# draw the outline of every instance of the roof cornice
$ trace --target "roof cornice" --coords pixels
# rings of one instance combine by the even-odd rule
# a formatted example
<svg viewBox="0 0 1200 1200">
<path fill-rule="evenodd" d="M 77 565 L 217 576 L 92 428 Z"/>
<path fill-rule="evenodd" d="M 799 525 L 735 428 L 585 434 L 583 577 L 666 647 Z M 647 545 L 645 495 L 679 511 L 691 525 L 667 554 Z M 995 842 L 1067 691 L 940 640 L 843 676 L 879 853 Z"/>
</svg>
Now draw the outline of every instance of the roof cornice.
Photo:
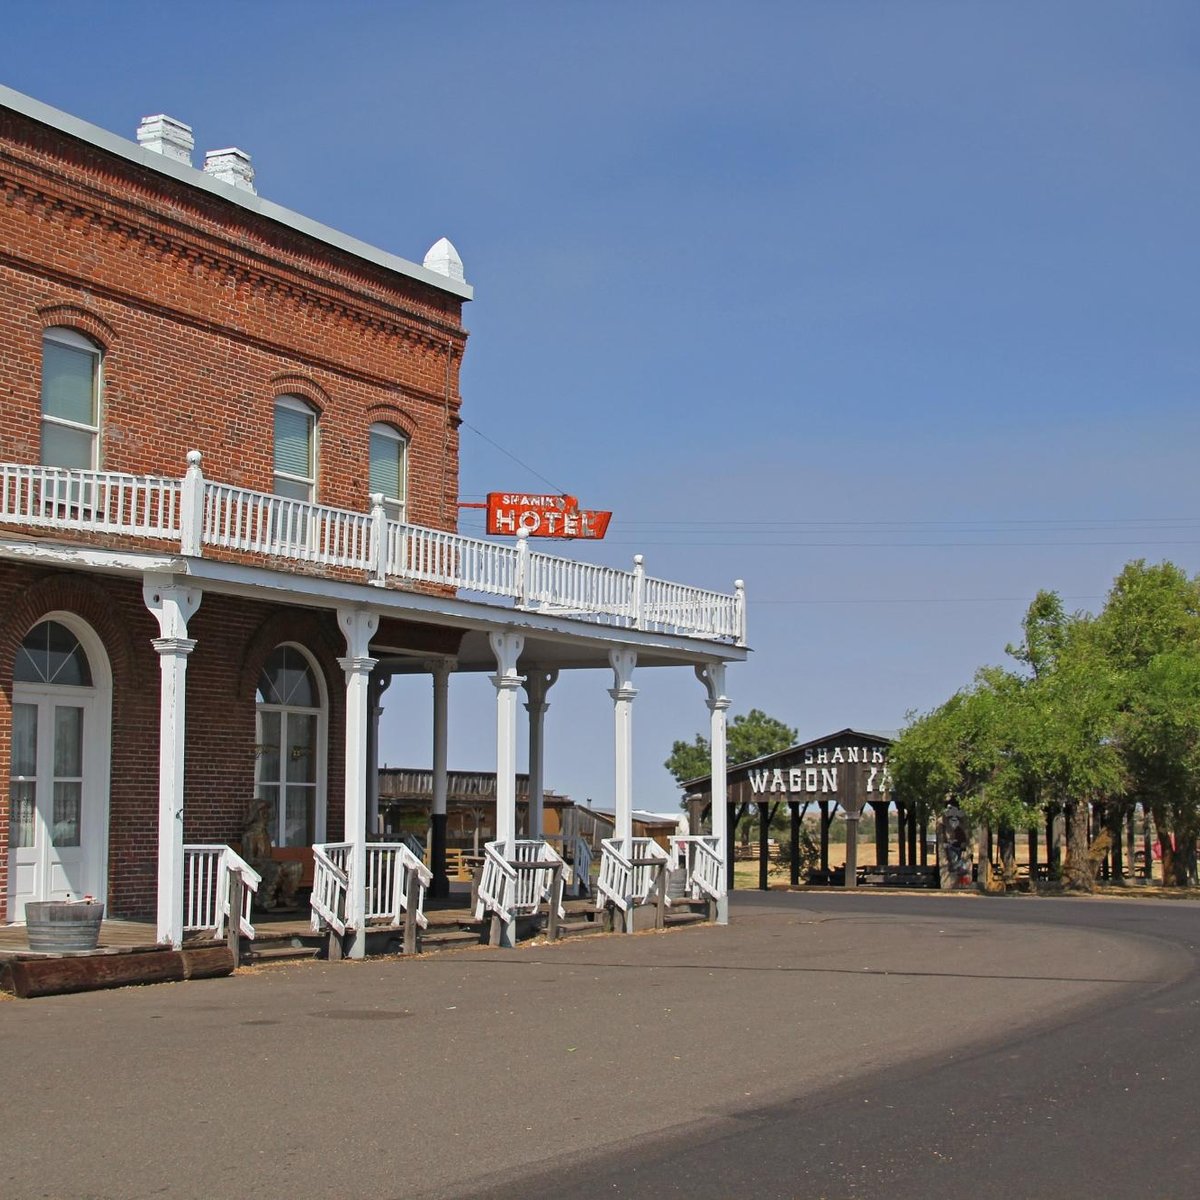
<svg viewBox="0 0 1200 1200">
<path fill-rule="evenodd" d="M 201 170 L 169 158 L 0 84 L 0 108 L 11 110 L 29 119 L 189 187 L 197 189 L 360 259 L 465 300 L 473 299 L 472 286 L 382 250 L 254 194 L 217 179 Z"/>
</svg>

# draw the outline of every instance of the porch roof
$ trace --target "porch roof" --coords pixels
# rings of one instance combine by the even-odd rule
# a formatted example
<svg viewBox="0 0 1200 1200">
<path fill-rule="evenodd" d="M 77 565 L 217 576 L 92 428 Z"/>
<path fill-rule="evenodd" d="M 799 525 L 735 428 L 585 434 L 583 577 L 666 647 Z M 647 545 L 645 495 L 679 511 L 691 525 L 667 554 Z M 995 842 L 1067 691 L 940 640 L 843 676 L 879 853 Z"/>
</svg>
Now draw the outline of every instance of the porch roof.
<svg viewBox="0 0 1200 1200">
<path fill-rule="evenodd" d="M 0 559 L 124 578 L 197 586 L 201 591 L 314 609 L 356 608 L 377 613 L 379 617 L 461 632 L 457 653 L 414 651 L 383 645 L 379 654 L 396 673 L 423 673 L 431 659 L 452 658 L 459 672 L 495 672 L 497 663 L 488 638 L 491 632 L 521 633 L 526 639 L 518 668 L 573 669 L 608 668 L 611 649 L 634 649 L 639 667 L 700 665 L 708 663 L 745 661 L 749 653 L 746 647 L 685 636 L 630 628 L 450 596 L 417 592 L 178 554 L 117 550 L 8 532 L 0 537 Z"/>
</svg>

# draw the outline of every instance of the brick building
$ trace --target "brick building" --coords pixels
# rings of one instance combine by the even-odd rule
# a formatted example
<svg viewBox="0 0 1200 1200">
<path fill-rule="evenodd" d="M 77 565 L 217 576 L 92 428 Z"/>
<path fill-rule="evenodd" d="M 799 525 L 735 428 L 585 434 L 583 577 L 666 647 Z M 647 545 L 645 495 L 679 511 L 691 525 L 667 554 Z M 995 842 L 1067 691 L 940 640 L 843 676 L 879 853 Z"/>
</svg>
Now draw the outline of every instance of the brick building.
<svg viewBox="0 0 1200 1200">
<path fill-rule="evenodd" d="M 428 673 L 435 719 L 435 772 L 443 779 L 440 818 L 444 833 L 446 694 L 451 671 L 489 673 L 497 693 L 498 838 L 514 837 L 516 694 L 524 687 L 530 712 L 531 773 L 539 786 L 545 692 L 563 668 L 612 667 L 617 812 L 631 809 L 629 745 L 634 666 L 693 667 L 707 690 L 716 743 L 723 736 L 725 663 L 745 658 L 742 589 L 727 596 L 624 572 L 535 553 L 525 540 L 484 542 L 457 535 L 459 373 L 466 342 L 462 305 L 473 296 L 454 248 L 443 238 L 419 266 L 359 242 L 257 196 L 249 157 L 236 148 L 210 152 L 196 170 L 190 128 L 166 116 L 145 118 L 133 143 L 0 87 L 0 758 L 11 783 L 0 803 L 0 919 L 20 921 L 26 900 L 93 894 L 116 916 L 157 915 L 160 940 L 180 940 L 185 845 L 236 841 L 253 798 L 266 803 L 274 841 L 288 846 L 345 842 L 362 884 L 380 696 L 393 673 Z"/>
</svg>

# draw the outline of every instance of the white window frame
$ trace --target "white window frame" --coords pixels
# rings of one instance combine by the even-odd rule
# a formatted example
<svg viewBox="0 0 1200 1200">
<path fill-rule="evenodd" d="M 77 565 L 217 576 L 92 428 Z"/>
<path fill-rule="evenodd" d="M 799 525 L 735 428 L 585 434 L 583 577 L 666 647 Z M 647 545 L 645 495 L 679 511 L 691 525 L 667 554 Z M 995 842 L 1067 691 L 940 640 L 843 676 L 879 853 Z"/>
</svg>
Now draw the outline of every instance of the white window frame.
<svg viewBox="0 0 1200 1200">
<path fill-rule="evenodd" d="M 103 350 L 94 341 L 72 328 L 64 326 L 54 326 L 44 330 L 42 334 L 42 367 L 44 384 L 45 343 L 49 342 L 87 354 L 93 359 L 92 382 L 92 408 L 95 424 L 85 424 L 49 414 L 44 410 L 44 397 L 39 397 L 41 428 L 48 424 L 89 434 L 91 439 L 90 470 L 98 470 L 100 463 L 100 431 L 102 423 L 103 381 Z M 40 436 L 39 457 L 42 466 L 58 466 L 45 461 L 45 438 Z"/>
<path fill-rule="evenodd" d="M 309 503 L 316 502 L 319 453 L 319 414 L 313 405 L 300 396 L 292 395 L 280 395 L 275 398 L 272 414 L 274 423 L 274 415 L 280 408 L 303 414 L 310 422 L 309 456 L 311 475 L 305 476 L 279 471 L 275 465 L 275 435 L 273 427 L 272 457 L 274 494 L 280 495 L 276 486 L 280 480 L 305 486 L 307 490 L 304 500 Z"/>
<path fill-rule="evenodd" d="M 306 661 L 315 681 L 319 705 L 316 709 L 299 705 L 286 705 L 263 701 L 256 693 L 255 714 L 256 743 L 261 747 L 262 741 L 261 713 L 268 712 L 280 714 L 281 742 L 287 714 L 316 715 L 316 743 L 314 750 L 317 756 L 315 774 L 313 843 L 322 843 L 326 840 L 328 817 L 327 771 L 328 745 L 329 700 L 324 674 L 312 654 L 299 643 L 287 641 L 272 647 L 271 653 L 283 647 L 298 651 Z M 278 787 L 279 793 L 276 803 L 275 821 L 278 838 L 283 836 L 286 787 L 286 767 L 281 753 L 281 780 L 263 781 L 260 774 L 260 756 L 256 753 L 254 794 L 256 799 L 261 785 Z"/>
<path fill-rule="evenodd" d="M 384 495 L 384 508 L 389 519 L 405 522 L 407 518 L 407 500 L 410 438 L 391 424 L 380 422 L 370 425 L 368 432 L 368 466 L 370 475 L 371 456 L 370 451 L 371 439 L 377 436 L 395 443 L 399 448 L 401 495 L 397 496 Z"/>
</svg>

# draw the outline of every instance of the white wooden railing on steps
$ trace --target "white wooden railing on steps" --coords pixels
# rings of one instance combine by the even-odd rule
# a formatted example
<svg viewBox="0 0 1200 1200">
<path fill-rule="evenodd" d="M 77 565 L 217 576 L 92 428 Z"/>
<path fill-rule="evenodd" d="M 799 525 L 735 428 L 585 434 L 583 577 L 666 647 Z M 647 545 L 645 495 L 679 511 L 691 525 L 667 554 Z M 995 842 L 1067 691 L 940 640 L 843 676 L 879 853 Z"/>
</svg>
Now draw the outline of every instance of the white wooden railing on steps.
<svg viewBox="0 0 1200 1200">
<path fill-rule="evenodd" d="M 314 932 L 319 932 L 322 922 L 339 934 L 346 934 L 346 899 L 349 886 L 348 865 L 351 848 L 350 842 L 336 843 L 314 844 L 314 881 L 310 902 L 312 914 L 311 922 Z"/>
<path fill-rule="evenodd" d="M 599 911 L 610 905 L 627 914 L 632 907 L 646 903 L 665 881 L 665 874 L 670 864 L 670 856 L 653 838 L 635 837 L 628 840 L 628 852 L 625 839 L 603 839 L 601 843 L 601 863 L 596 892 L 596 907 Z"/>
<path fill-rule="evenodd" d="M 409 898 L 411 893 L 414 905 L 411 916 L 421 929 L 429 927 L 424 908 L 426 890 L 432 880 L 432 873 L 405 843 L 368 843 L 366 847 L 365 918 L 366 925 L 400 926 L 409 912 Z M 349 929 L 346 900 L 351 883 L 350 863 L 352 846 L 349 842 L 314 844 L 314 880 L 311 902 L 313 930 L 319 930 L 322 922 L 340 935 Z"/>
<path fill-rule="evenodd" d="M 362 571 L 367 581 L 385 587 L 424 581 L 484 596 L 510 598 L 518 609 L 572 617 L 596 623 L 746 645 L 745 591 L 740 580 L 731 595 L 648 577 L 639 554 L 631 571 L 585 563 L 531 550 L 524 534 L 509 545 L 388 519 L 381 497 L 373 496 L 369 513 L 307 503 L 204 479 L 199 451 L 191 451 L 183 478 L 72 470 L 15 463 L 0 464 L 0 525 L 29 526 L 178 542 L 182 555 L 202 557 L 206 547 L 275 559 Z"/>
<path fill-rule="evenodd" d="M 256 936 L 251 919 L 251 906 L 262 877 L 229 846 L 221 844 L 184 845 L 184 932 L 211 931 L 214 938 L 219 939 L 223 936 L 226 922 L 232 920 L 230 912 L 230 876 L 236 874 L 242 882 L 241 911 L 238 915 L 238 931 L 250 940 Z"/>
<path fill-rule="evenodd" d="M 590 875 L 593 857 L 590 845 L 584 837 L 577 835 L 568 837 L 562 834 L 544 835 L 544 840 L 554 848 L 565 861 L 564 879 L 572 895 L 579 897 L 586 893 L 590 895 L 592 890 Z"/>
<path fill-rule="evenodd" d="M 518 916 L 535 914 L 543 902 L 555 904 L 554 883 L 556 878 L 562 879 L 564 860 L 546 841 L 533 839 L 518 839 L 506 844 L 496 841 L 485 843 L 484 863 L 477 890 L 476 919 L 481 920 L 491 913 L 507 923 Z M 557 917 L 565 917 L 565 909 L 557 902 Z"/>
<path fill-rule="evenodd" d="M 723 894 L 724 864 L 721 857 L 719 839 L 708 834 L 672 837 L 672 848 L 687 872 L 685 890 L 694 899 L 719 900 Z"/>
<path fill-rule="evenodd" d="M 410 875 L 415 875 L 416 885 L 414 919 L 422 929 L 429 927 L 423 910 L 426 890 L 432 880 L 432 873 L 405 843 L 369 843 L 367 847 L 367 876 L 366 921 L 388 922 L 391 926 L 399 926 L 408 910 Z"/>
</svg>

